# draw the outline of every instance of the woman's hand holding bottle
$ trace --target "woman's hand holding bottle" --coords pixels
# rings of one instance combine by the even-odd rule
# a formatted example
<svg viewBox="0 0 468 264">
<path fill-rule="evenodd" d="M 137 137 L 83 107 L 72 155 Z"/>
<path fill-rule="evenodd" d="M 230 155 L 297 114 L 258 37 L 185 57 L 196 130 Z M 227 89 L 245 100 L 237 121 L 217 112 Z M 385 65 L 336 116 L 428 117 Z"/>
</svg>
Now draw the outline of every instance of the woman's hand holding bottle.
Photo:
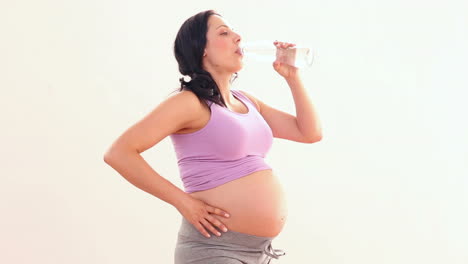
<svg viewBox="0 0 468 264">
<path fill-rule="evenodd" d="M 298 73 L 298 67 L 294 67 L 296 59 L 296 49 L 288 49 L 295 46 L 295 44 L 284 42 L 275 41 L 273 44 L 277 47 L 276 55 L 276 59 L 273 63 L 274 68 L 282 77 L 287 78 L 295 77 Z"/>
</svg>

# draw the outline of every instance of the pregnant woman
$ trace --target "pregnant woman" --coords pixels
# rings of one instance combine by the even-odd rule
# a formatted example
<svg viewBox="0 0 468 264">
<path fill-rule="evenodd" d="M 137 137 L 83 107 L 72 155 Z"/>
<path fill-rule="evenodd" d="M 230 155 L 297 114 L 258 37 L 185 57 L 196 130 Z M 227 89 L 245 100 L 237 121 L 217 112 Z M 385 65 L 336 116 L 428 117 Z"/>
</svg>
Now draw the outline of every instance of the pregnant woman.
<svg viewBox="0 0 468 264">
<path fill-rule="evenodd" d="M 184 22 L 177 35 L 174 45 L 174 53 L 182 75 L 189 76 L 190 80 L 180 79 L 181 87 L 178 93 L 168 98 L 118 138 L 105 154 L 104 160 L 135 186 L 174 206 L 182 216 L 174 257 L 176 264 L 196 263 L 201 264 L 226 264 L 257 263 L 265 264 L 285 254 L 284 250 L 272 248 L 272 241 L 281 231 L 287 218 L 287 209 L 284 192 L 278 179 L 272 168 L 264 159 L 271 146 L 274 137 L 304 143 L 312 143 L 321 140 L 321 127 L 313 105 L 301 81 L 298 69 L 275 61 L 273 65 L 274 70 L 284 78 L 290 88 L 296 108 L 296 116 L 277 110 L 245 91 L 231 89 L 231 85 L 243 65 L 243 55 L 240 49 L 241 36 L 233 30 L 224 18 L 212 10 L 207 10 L 191 17 Z M 168 136 L 171 138 L 177 156 L 180 175 L 184 187 L 183 191 L 161 176 L 139 155 Z M 295 45 L 290 43 L 274 42 L 278 49 Z"/>
</svg>

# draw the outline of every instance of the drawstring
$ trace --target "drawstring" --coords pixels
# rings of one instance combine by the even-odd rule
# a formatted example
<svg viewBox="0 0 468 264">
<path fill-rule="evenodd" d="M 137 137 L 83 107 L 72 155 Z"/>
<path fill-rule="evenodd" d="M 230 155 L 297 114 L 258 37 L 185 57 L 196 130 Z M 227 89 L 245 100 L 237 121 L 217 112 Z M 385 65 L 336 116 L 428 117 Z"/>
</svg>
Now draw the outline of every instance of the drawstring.
<svg viewBox="0 0 468 264">
<path fill-rule="evenodd" d="M 267 255 L 273 258 L 277 259 L 281 256 L 287 255 L 286 254 L 283 250 L 279 249 L 273 249 L 272 246 L 271 241 L 266 247 L 265 245 L 264 251 Z"/>
</svg>

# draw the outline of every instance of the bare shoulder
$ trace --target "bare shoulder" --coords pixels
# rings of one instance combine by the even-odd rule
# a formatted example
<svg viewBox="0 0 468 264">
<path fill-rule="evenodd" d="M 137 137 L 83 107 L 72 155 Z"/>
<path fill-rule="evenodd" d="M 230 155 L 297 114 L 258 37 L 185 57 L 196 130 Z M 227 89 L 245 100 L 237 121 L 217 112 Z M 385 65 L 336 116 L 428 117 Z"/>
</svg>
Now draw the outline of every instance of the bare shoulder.
<svg viewBox="0 0 468 264">
<path fill-rule="evenodd" d="M 258 111 L 261 113 L 261 105 L 264 103 L 261 100 L 252 94 L 244 91 L 242 90 L 237 90 L 239 91 L 247 97 L 250 101 L 254 103 Z"/>
<path fill-rule="evenodd" d="M 199 114 L 202 114 L 203 106 L 200 100 L 193 91 L 184 90 L 168 97 L 161 102 L 150 114 L 154 114 L 156 112 L 157 108 L 161 114 L 166 114 L 169 116 L 176 116 L 180 119 L 186 122 L 190 122 L 192 120 L 197 118 Z"/>
<path fill-rule="evenodd" d="M 177 92 L 177 93 L 165 99 L 165 101 L 169 101 L 169 100 L 173 101 L 174 105 L 175 106 L 179 107 L 181 106 L 188 107 L 190 111 L 198 109 L 203 105 L 197 95 L 193 92 L 189 90 L 185 90 L 183 91 Z"/>
</svg>

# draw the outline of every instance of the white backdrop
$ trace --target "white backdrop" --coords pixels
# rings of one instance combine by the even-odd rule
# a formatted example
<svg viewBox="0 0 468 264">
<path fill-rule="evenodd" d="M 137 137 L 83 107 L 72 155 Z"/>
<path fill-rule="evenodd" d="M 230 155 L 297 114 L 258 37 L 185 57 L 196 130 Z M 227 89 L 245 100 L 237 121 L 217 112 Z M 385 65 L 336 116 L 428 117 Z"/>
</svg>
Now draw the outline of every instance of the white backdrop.
<svg viewBox="0 0 468 264">
<path fill-rule="evenodd" d="M 185 19 L 205 9 L 216 9 L 241 33 L 244 40 L 272 39 L 312 45 L 317 53 L 313 67 L 303 72 L 304 82 L 318 111 L 323 128 L 323 141 L 308 145 L 276 138 L 267 159 L 279 176 L 288 195 L 289 215 L 285 228 L 272 245 L 288 252 L 278 263 L 365 264 L 468 263 L 468 108 L 466 102 L 468 46 L 468 5 L 463 1 L 291 1 L 148 1 L 52 1 L 23 1 L 0 2 L 0 99 L 2 172 L 0 190 L 0 263 L 76 264 L 81 263 L 171 263 L 181 214 L 172 206 L 133 186 L 103 161 L 104 152 L 120 134 L 150 111 L 179 86 L 179 74 L 172 50 L 175 34 Z M 275 107 L 295 114 L 294 102 L 286 82 L 267 64 L 250 64 L 241 72 L 233 88 L 248 91 Z M 175 155 L 170 139 L 166 139 L 142 154 L 157 172 L 181 188 Z"/>
</svg>

